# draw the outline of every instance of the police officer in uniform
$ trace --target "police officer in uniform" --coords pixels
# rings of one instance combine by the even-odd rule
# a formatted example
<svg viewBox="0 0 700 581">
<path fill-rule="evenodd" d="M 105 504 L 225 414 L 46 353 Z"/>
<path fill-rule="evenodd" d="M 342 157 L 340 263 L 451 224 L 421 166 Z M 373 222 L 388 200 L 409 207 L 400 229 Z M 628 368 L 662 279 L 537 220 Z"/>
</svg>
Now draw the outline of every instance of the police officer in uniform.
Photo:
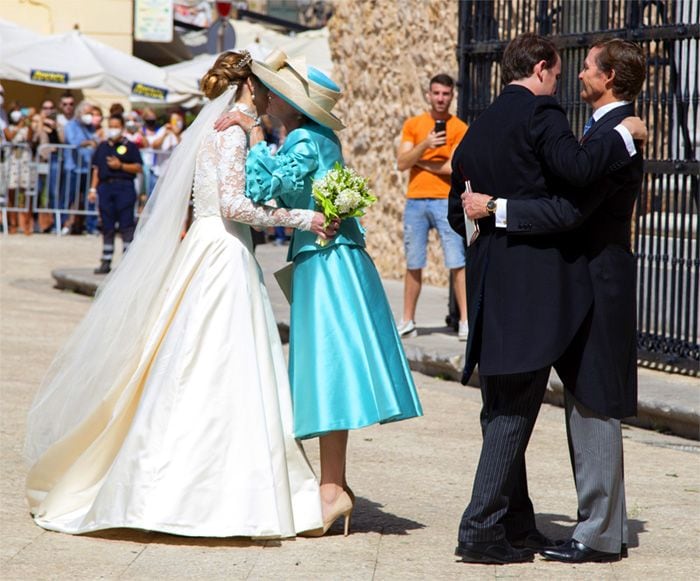
<svg viewBox="0 0 700 581">
<path fill-rule="evenodd" d="M 135 226 L 134 209 L 137 196 L 134 179 L 142 170 L 142 160 L 138 147 L 123 136 L 124 122 L 121 114 L 112 114 L 109 119 L 107 133 L 107 140 L 99 144 L 92 158 L 92 183 L 89 192 L 88 200 L 92 202 L 99 200 L 99 212 L 102 223 L 103 241 L 103 249 L 100 266 L 93 271 L 97 274 L 107 274 L 111 269 L 111 262 L 114 252 L 114 243 L 116 231 L 120 233 L 123 243 L 123 252 L 127 251 L 129 245 L 133 238 Z"/>
</svg>

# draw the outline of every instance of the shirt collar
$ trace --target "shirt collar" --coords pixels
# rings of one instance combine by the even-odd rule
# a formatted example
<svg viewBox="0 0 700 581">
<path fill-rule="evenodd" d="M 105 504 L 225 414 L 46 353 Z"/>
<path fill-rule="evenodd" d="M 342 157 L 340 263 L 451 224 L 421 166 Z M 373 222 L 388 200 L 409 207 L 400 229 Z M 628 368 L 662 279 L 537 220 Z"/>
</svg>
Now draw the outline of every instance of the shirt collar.
<svg viewBox="0 0 700 581">
<path fill-rule="evenodd" d="M 632 104 L 628 101 L 614 101 L 616 102 L 609 103 L 601 107 L 594 112 L 592 116 L 597 123 L 605 114 L 617 108 L 622 106 Z"/>
</svg>

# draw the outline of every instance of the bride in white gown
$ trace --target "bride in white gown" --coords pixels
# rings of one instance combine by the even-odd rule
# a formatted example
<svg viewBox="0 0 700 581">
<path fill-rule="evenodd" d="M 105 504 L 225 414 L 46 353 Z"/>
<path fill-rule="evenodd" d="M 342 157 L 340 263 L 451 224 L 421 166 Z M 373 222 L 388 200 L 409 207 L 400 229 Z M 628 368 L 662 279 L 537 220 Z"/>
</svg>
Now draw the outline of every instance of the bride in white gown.
<svg viewBox="0 0 700 581">
<path fill-rule="evenodd" d="M 294 439 L 287 369 L 278 332 L 259 267 L 253 255 L 249 224 L 289 226 L 324 233 L 321 213 L 256 206 L 244 197 L 247 136 L 237 125 L 221 133 L 213 130 L 214 119 L 232 106 L 245 115 L 254 115 L 248 53 L 223 53 L 203 81 L 204 92 L 213 99 L 186 132 L 143 215 L 134 244 L 48 372 L 29 413 L 25 451 L 31 466 L 27 479 L 27 497 L 35 522 L 46 529 L 75 534 L 121 526 L 192 536 L 288 537 L 322 525 L 318 484 L 300 445 Z M 182 242 L 178 240 L 192 188 L 195 220 Z"/>
</svg>

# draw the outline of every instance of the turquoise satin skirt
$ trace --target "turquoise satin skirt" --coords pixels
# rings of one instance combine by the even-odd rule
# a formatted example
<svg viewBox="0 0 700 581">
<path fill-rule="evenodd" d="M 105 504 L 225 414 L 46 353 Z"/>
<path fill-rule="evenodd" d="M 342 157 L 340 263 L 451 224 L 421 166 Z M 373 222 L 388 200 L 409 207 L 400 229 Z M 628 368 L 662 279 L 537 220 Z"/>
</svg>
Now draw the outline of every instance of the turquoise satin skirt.
<svg viewBox="0 0 700 581">
<path fill-rule="evenodd" d="M 354 429 L 374 424 L 402 420 L 422 415 L 422 409 L 382 283 L 374 264 L 365 250 L 357 246 L 337 245 L 321 251 L 301 253 L 294 260 L 290 339 L 290 374 L 293 404 L 295 436 L 300 439 L 314 437 L 330 431 Z"/>
</svg>

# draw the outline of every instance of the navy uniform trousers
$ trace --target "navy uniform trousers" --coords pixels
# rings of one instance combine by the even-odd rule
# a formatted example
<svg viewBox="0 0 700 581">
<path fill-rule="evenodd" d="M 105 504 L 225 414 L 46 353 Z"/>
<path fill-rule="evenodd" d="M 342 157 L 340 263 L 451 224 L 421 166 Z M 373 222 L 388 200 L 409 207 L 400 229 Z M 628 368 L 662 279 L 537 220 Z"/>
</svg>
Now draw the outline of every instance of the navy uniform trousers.
<svg viewBox="0 0 700 581">
<path fill-rule="evenodd" d="M 114 243 L 117 230 L 122 238 L 124 253 L 133 239 L 135 227 L 134 209 L 136 200 L 136 193 L 133 179 L 115 179 L 102 182 L 98 185 L 99 212 L 102 221 L 103 239 L 103 249 L 102 260 L 111 262 L 114 252 Z"/>
</svg>

